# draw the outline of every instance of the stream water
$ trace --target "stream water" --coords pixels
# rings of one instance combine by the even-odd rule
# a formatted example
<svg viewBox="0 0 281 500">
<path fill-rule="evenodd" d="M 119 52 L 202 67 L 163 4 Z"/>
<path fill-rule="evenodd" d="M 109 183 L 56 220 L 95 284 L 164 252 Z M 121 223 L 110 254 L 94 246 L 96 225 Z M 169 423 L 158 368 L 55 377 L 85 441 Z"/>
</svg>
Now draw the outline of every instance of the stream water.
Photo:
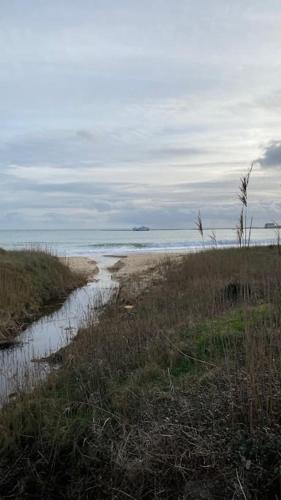
<svg viewBox="0 0 281 500">
<path fill-rule="evenodd" d="M 97 281 L 91 282 L 85 286 L 72 292 L 60 308 L 54 312 L 50 313 L 33 323 L 18 336 L 15 344 L 0 350 L 0 407 L 21 390 L 29 390 L 46 377 L 52 368 L 48 362 L 37 361 L 57 351 L 69 343 L 86 320 L 90 311 L 98 316 L 100 308 L 107 303 L 118 286 L 118 284 L 112 280 L 111 275 L 107 268 L 114 264 L 117 260 L 115 257 L 100 257 L 96 259 L 99 271 L 96 277 Z"/>
</svg>

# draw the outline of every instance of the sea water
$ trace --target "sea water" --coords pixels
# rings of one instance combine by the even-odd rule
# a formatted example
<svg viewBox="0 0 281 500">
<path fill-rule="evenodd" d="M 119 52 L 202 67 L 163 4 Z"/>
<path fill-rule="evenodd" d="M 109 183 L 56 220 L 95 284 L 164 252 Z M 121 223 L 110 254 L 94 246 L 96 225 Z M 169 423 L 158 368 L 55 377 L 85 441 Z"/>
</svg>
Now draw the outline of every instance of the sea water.
<svg viewBox="0 0 281 500">
<path fill-rule="evenodd" d="M 0 230 L 0 247 L 7 249 L 35 248 L 39 247 L 48 249 L 58 255 L 67 256 L 87 256 L 95 258 L 96 254 L 115 255 L 120 255 L 132 252 L 170 252 L 195 251 L 202 248 L 203 244 L 201 236 L 197 230 L 155 230 L 145 231 L 119 230 L 47 230 L 37 229 L 39 230 Z M 253 229 L 251 235 L 251 244 L 260 245 L 266 245 L 274 243 L 276 236 L 274 229 Z M 231 229 L 215 229 L 217 247 L 229 247 L 237 245 L 236 229 Z M 204 234 L 204 248 L 213 247 L 214 243 L 210 237 L 212 230 L 206 230 Z"/>
</svg>

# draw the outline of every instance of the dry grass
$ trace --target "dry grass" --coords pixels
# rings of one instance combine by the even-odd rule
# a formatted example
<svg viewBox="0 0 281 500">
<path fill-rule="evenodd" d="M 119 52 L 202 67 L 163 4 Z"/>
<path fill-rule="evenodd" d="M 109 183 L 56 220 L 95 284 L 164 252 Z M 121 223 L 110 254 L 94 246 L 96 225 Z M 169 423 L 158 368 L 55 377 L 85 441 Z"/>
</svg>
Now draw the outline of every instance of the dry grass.
<svg viewBox="0 0 281 500">
<path fill-rule="evenodd" d="M 245 247 L 250 246 L 251 238 L 251 234 L 253 222 L 253 218 L 251 218 L 250 227 L 247 227 L 248 221 L 248 192 L 250 179 L 253 169 L 255 162 L 252 163 L 246 175 L 242 176 L 240 179 L 238 198 L 241 203 L 241 209 L 239 219 L 239 223 L 237 226 L 237 234 L 238 242 L 240 247 L 244 246 Z"/>
<path fill-rule="evenodd" d="M 281 450 L 280 417 L 281 351 L 280 347 L 281 319 L 280 295 L 281 287 L 281 261 L 277 248 L 242 248 L 227 250 L 215 250 L 192 255 L 175 264 L 167 259 L 159 270 L 160 279 L 133 301 L 131 310 L 125 309 L 121 298 L 107 309 L 98 325 L 89 319 L 89 325 L 64 352 L 62 369 L 52 375 L 46 385 L 7 408 L 1 415 L 0 498 L 69 498 L 222 499 L 251 499 L 280 498 L 280 456 Z"/>
<path fill-rule="evenodd" d="M 57 300 L 63 297 L 72 289 L 82 283 L 82 277 L 70 272 L 69 268 L 63 265 L 58 258 L 45 251 L 39 249 L 35 250 L 7 251 L 0 249 L 0 341 L 4 341 L 13 337 L 26 322 L 29 322 L 40 313 L 42 306 Z"/>
</svg>

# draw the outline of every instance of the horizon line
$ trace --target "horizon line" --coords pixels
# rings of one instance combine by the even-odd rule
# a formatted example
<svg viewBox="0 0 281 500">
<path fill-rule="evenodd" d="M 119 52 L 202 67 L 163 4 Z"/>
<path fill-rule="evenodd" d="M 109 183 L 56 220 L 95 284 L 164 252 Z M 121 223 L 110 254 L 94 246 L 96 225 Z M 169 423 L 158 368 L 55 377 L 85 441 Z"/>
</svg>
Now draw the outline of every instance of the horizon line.
<svg viewBox="0 0 281 500">
<path fill-rule="evenodd" d="M 7 231 L 11 232 L 16 231 L 114 231 L 119 232 L 123 231 L 130 232 L 136 232 L 131 228 L 16 228 L 12 229 L 6 228 L 0 228 L 0 231 Z M 190 231 L 192 230 L 197 231 L 199 230 L 195 227 L 168 228 L 156 228 L 149 228 L 149 231 L 144 231 L 142 232 L 157 231 Z M 204 231 L 217 230 L 236 230 L 236 227 L 227 226 L 221 227 L 217 227 L 212 226 L 203 228 Z M 271 228 L 266 228 L 263 226 L 247 226 L 247 229 L 277 229 L 273 227 Z"/>
</svg>

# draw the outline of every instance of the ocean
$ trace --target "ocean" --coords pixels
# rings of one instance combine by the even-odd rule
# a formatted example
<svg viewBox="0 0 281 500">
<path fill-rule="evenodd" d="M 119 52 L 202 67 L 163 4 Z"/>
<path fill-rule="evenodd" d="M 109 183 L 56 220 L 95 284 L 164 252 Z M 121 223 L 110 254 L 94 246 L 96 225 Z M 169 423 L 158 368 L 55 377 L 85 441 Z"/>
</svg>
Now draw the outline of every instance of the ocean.
<svg viewBox="0 0 281 500">
<path fill-rule="evenodd" d="M 0 247 L 6 249 L 43 248 L 61 256 L 94 256 L 98 254 L 111 255 L 120 255 L 132 252 L 170 252 L 195 251 L 203 248 L 202 240 L 197 230 L 151 230 L 147 232 L 137 232 L 130 230 L 60 230 L 0 230 Z M 237 246 L 236 229 L 219 229 L 215 230 L 218 248 Z M 275 229 L 252 229 L 251 243 L 262 245 L 272 244 L 276 239 Z M 214 243 L 210 238 L 211 231 L 206 230 L 204 237 L 204 248 L 214 247 Z"/>
</svg>

